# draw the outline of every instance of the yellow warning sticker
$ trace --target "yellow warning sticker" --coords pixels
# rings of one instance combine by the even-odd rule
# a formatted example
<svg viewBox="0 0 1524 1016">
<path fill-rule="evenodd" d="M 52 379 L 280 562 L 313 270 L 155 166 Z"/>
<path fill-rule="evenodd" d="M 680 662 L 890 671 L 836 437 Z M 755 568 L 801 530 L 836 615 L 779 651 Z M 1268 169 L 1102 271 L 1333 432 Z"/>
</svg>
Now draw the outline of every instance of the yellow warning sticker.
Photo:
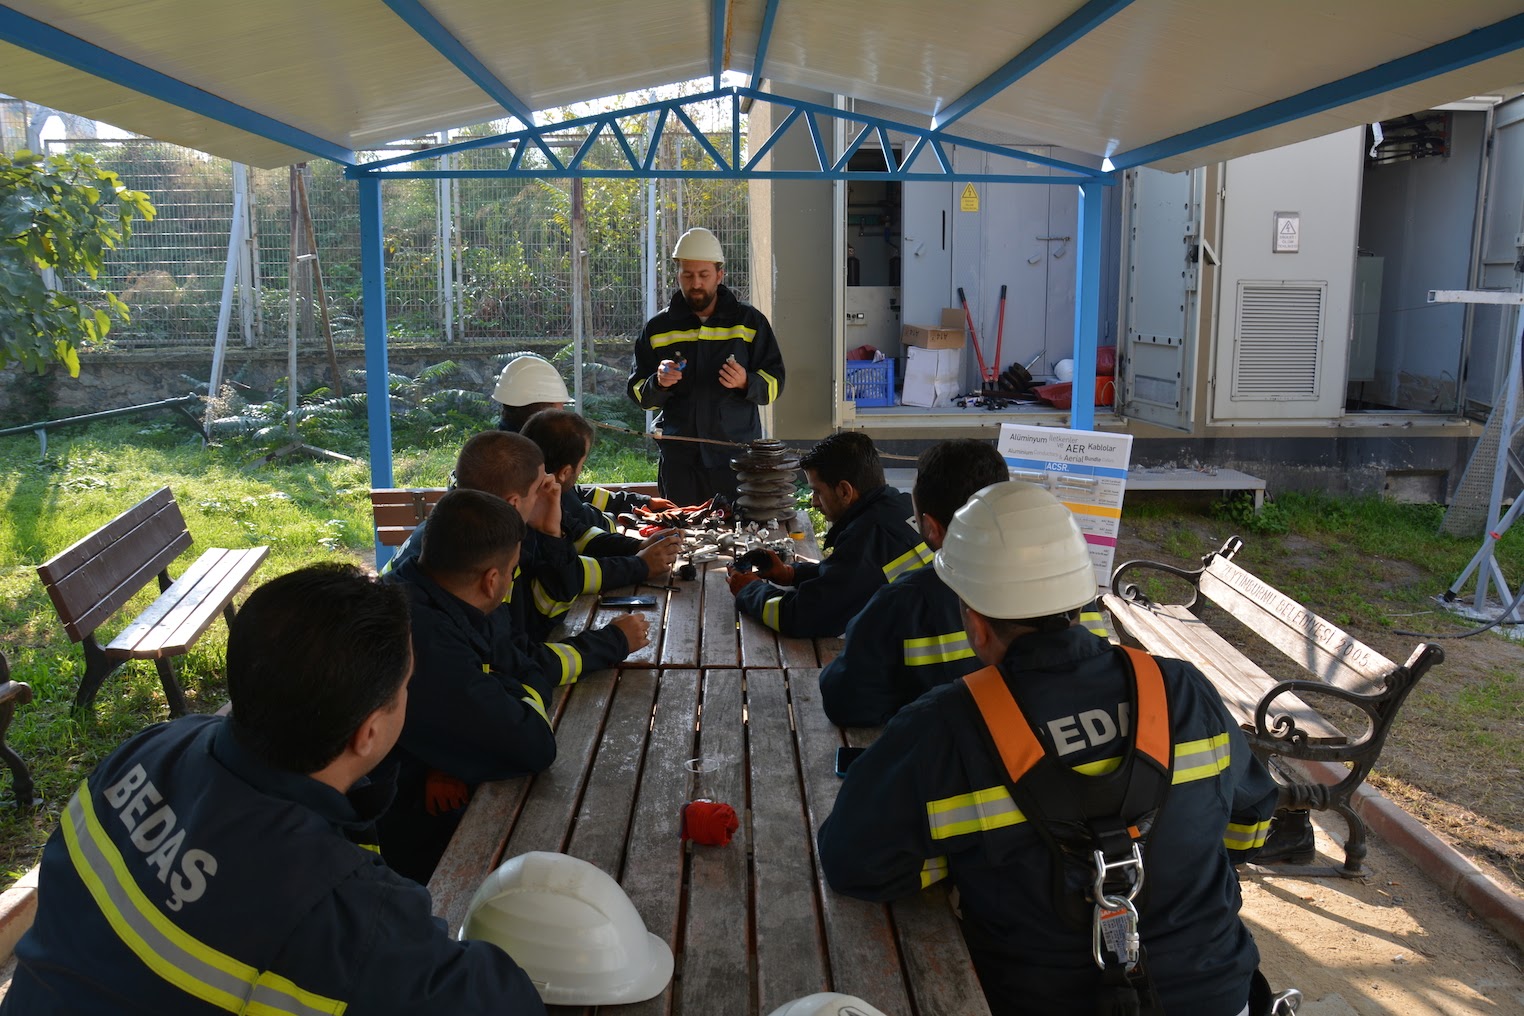
<svg viewBox="0 0 1524 1016">
<path fill-rule="evenodd" d="M 979 193 L 972 182 L 965 184 L 960 199 L 960 211 L 967 212 L 979 212 Z"/>
</svg>

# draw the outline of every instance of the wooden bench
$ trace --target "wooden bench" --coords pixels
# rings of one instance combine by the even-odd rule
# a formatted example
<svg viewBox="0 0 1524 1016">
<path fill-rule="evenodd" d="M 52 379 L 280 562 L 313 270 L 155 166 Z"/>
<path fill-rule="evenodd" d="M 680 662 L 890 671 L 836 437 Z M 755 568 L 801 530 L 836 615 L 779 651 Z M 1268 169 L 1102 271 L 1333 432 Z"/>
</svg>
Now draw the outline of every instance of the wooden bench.
<svg viewBox="0 0 1524 1016">
<path fill-rule="evenodd" d="M 1244 544 L 1236 535 L 1204 558 L 1201 569 L 1188 570 L 1150 561 L 1129 561 L 1117 568 L 1104 602 L 1125 639 L 1156 655 L 1182 659 L 1195 665 L 1213 682 L 1231 713 L 1245 728 L 1251 749 L 1268 763 L 1273 757 L 1347 765 L 1349 774 L 1333 785 L 1305 782 L 1279 765 L 1274 770 L 1283 780 L 1282 807 L 1337 811 L 1348 824 L 1344 866 L 1336 872 L 1347 877 L 1361 876 L 1367 833 L 1350 800 L 1375 764 L 1399 709 L 1422 675 L 1444 658 L 1436 644 L 1422 642 L 1400 666 L 1238 566 L 1231 560 Z M 1230 615 L 1307 672 L 1289 681 L 1269 675 L 1211 627 L 1214 611 Z M 1195 595 L 1183 605 L 1154 603 L 1137 585 L 1137 577 L 1150 570 L 1192 583 Z M 1347 735 L 1335 720 L 1311 703 L 1319 701 L 1362 714 L 1364 731 Z"/>
<path fill-rule="evenodd" d="M 216 548 L 205 550 L 178 580 L 171 580 L 168 568 L 193 542 L 171 490 L 166 486 L 36 569 L 72 641 L 83 643 L 86 664 L 74 706 L 88 709 L 105 679 L 128 659 L 154 659 L 172 716 L 186 712 L 185 697 L 175 678 L 171 658 L 187 652 L 220 612 L 231 622 L 234 597 L 269 553 L 267 546 L 235 550 Z M 156 576 L 162 593 L 103 650 L 94 632 Z"/>
<path fill-rule="evenodd" d="M 5 738 L 16 709 L 21 705 L 31 702 L 33 695 L 31 687 L 24 682 L 11 680 L 9 665 L 4 656 L 0 653 L 0 757 L 11 770 L 17 809 L 27 809 L 37 803 L 34 799 L 34 784 L 29 770 L 19 754 L 6 743 Z"/>
</svg>

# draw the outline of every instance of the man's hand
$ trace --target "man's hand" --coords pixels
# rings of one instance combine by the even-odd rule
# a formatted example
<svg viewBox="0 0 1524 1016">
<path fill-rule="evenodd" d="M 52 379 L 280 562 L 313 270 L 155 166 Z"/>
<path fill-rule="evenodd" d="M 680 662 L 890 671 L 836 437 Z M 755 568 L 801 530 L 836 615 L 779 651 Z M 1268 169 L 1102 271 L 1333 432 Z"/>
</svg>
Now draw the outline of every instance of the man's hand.
<svg viewBox="0 0 1524 1016">
<path fill-rule="evenodd" d="M 727 388 L 743 390 L 746 388 L 748 375 L 746 370 L 737 363 L 732 361 L 728 361 L 720 367 L 719 378 L 722 385 Z"/>
<path fill-rule="evenodd" d="M 634 613 L 624 613 L 612 620 L 609 626 L 617 629 L 623 633 L 628 644 L 628 652 L 632 653 L 644 647 L 649 643 L 648 634 L 648 623 L 644 616 Z"/>
<path fill-rule="evenodd" d="M 733 595 L 738 595 L 741 589 L 752 583 L 762 581 L 761 576 L 754 572 L 739 572 L 727 567 L 727 584 Z"/>
<path fill-rule="evenodd" d="M 683 543 L 671 530 L 665 530 L 649 537 L 637 555 L 645 564 L 647 569 L 647 579 L 663 577 L 669 574 Z"/>
<path fill-rule="evenodd" d="M 795 571 L 792 566 L 784 563 L 776 552 L 770 549 L 764 549 L 753 558 L 756 563 L 756 572 L 763 578 L 780 585 L 791 586 L 795 583 Z"/>
<path fill-rule="evenodd" d="M 426 773 L 425 788 L 425 805 L 428 815 L 435 816 L 448 813 L 464 807 L 469 801 L 469 790 L 465 782 L 440 770 L 432 769 Z"/>
<path fill-rule="evenodd" d="M 553 538 L 560 538 L 562 533 L 561 486 L 552 475 L 544 473 L 531 491 L 531 497 L 535 503 L 533 511 L 525 520 L 530 527 L 543 534 Z"/>
<path fill-rule="evenodd" d="M 671 387 L 681 380 L 684 365 L 670 359 L 665 359 L 660 362 L 657 372 L 657 382 L 662 388 Z"/>
</svg>

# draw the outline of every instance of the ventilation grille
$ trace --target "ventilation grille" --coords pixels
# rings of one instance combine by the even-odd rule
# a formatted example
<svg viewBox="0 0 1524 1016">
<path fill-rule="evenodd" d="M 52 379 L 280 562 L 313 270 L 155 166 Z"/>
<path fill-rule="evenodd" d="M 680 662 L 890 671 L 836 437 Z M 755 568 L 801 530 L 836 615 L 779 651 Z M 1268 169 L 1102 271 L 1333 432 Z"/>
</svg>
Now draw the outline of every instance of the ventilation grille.
<svg viewBox="0 0 1524 1016">
<path fill-rule="evenodd" d="M 1233 400 L 1311 400 L 1317 398 L 1325 284 L 1239 283 L 1238 324 L 1234 353 L 1232 393 Z"/>
</svg>

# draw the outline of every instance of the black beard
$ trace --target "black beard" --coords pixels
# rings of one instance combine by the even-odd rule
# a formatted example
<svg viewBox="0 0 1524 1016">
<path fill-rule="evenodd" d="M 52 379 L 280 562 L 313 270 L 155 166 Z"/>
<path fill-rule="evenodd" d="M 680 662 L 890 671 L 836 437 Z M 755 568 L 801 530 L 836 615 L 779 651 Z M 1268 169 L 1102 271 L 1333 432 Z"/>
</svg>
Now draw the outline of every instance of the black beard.
<svg viewBox="0 0 1524 1016">
<path fill-rule="evenodd" d="M 685 293 L 685 298 L 690 308 L 696 312 L 700 312 L 707 308 L 714 300 L 714 293 L 705 293 L 702 297 L 697 297 L 689 293 Z"/>
</svg>

